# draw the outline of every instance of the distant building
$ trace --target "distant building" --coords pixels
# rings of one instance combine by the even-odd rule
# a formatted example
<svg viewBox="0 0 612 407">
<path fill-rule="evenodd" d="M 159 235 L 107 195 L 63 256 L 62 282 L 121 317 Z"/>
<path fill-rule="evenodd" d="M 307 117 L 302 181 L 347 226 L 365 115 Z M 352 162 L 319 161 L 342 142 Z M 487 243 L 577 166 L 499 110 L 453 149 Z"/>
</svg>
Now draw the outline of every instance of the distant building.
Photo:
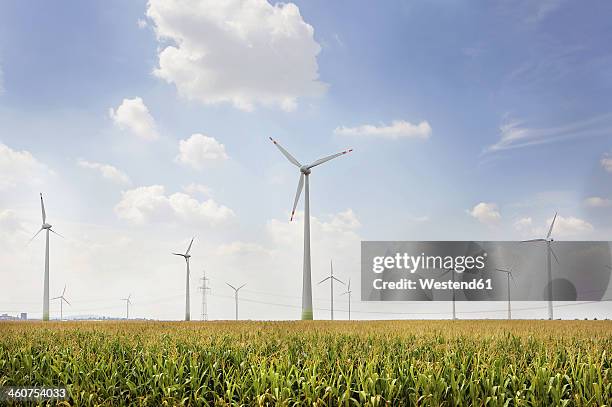
<svg viewBox="0 0 612 407">
<path fill-rule="evenodd" d="M 23 312 L 20 315 L 20 319 L 23 320 L 27 320 L 27 313 Z"/>
</svg>

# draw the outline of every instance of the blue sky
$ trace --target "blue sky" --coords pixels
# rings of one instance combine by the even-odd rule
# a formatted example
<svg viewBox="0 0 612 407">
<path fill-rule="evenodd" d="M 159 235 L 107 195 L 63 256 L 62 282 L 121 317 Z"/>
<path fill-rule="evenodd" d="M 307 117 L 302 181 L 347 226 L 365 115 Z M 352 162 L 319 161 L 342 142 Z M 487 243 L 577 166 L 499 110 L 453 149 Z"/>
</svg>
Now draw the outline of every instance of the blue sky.
<svg viewBox="0 0 612 407">
<path fill-rule="evenodd" d="M 308 161 L 353 146 L 354 152 L 314 171 L 311 181 L 311 213 L 321 221 L 312 238 L 321 240 L 321 250 L 313 252 L 313 281 L 325 274 L 323 267 L 333 255 L 355 281 L 358 276 L 358 240 L 515 240 L 540 235 L 555 211 L 559 211 L 558 239 L 608 239 L 612 228 L 612 110 L 612 31 L 609 26 L 612 5 L 602 0 L 585 5 L 560 0 L 480 2 L 431 1 L 413 2 L 294 2 L 286 6 L 260 2 L 82 2 L 42 3 L 11 1 L 0 4 L 0 154 L 0 221 L 4 228 L 3 271 L 16 267 L 24 281 L 39 281 L 40 261 L 21 264 L 13 254 L 16 249 L 24 259 L 41 254 L 42 241 L 24 246 L 39 220 L 37 194 L 42 189 L 58 225 L 67 224 L 67 241 L 57 243 L 57 279 L 88 290 L 69 265 L 82 264 L 99 284 L 117 280 L 122 267 L 134 267 L 133 281 L 145 279 L 142 264 L 127 259 L 146 252 L 157 277 L 164 278 L 175 261 L 156 257 L 158 250 L 173 251 L 197 234 L 203 265 L 217 278 L 253 279 L 241 265 L 245 262 L 263 276 L 251 295 L 255 298 L 271 284 L 277 284 L 293 298 L 301 292 L 301 222 L 287 224 L 298 175 L 267 139 L 274 136 L 300 160 Z M 157 308 L 142 308 L 141 316 L 180 317 L 180 300 Z M 36 312 L 40 288 L 12 292 L 32 302 L 17 306 Z M 152 299 L 160 289 L 143 284 L 139 297 Z M 123 297 L 121 284 L 113 282 L 103 295 Z M 290 318 L 295 311 L 275 309 L 271 317 Z M 269 267 L 288 270 L 278 282 Z M 127 240 L 122 250 L 113 251 L 119 235 Z M 224 318 L 224 297 L 220 300 L 216 317 Z M 106 268 L 99 256 L 116 256 Z M 182 281 L 170 281 L 179 297 Z M 253 308 L 252 319 L 269 310 Z M 0 305 L 11 310 L 14 299 Z M 100 252 L 82 250 L 84 243 Z M 187 143 L 182 160 L 180 142 Z"/>
</svg>

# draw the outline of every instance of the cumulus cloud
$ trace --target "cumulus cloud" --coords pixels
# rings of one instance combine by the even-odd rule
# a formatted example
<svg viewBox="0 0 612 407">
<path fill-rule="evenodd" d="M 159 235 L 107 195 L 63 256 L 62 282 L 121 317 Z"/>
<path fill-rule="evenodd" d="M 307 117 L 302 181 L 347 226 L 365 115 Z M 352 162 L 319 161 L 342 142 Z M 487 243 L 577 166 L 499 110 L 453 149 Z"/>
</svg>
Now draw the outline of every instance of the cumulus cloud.
<svg viewBox="0 0 612 407">
<path fill-rule="evenodd" d="M 600 208 L 612 206 L 612 201 L 611 199 L 594 196 L 585 199 L 584 204 L 589 207 L 596 208 Z"/>
<path fill-rule="evenodd" d="M 431 135 L 432 129 L 427 121 L 422 121 L 418 124 L 413 124 L 403 120 L 395 120 L 389 125 L 382 124 L 378 125 L 365 124 L 355 127 L 347 127 L 343 126 L 337 127 L 334 131 L 335 135 L 354 136 L 367 136 L 392 139 L 407 138 L 428 139 Z"/>
<path fill-rule="evenodd" d="M 476 205 L 470 210 L 468 212 L 472 217 L 476 219 L 482 223 L 491 225 L 496 223 L 501 220 L 501 215 L 496 204 L 494 203 L 489 203 L 481 202 Z"/>
<path fill-rule="evenodd" d="M 218 142 L 214 137 L 210 137 L 202 134 L 193 134 L 189 139 L 179 141 L 179 154 L 176 158 L 176 161 L 195 169 L 200 170 L 204 167 L 205 163 L 213 161 L 224 160 L 228 158 L 224 145 Z"/>
<path fill-rule="evenodd" d="M 156 76 L 176 86 L 181 96 L 208 104 L 227 102 L 242 110 L 251 111 L 257 104 L 278 106 L 287 111 L 296 109 L 298 97 L 319 95 L 325 92 L 326 85 L 319 81 L 316 57 L 322 48 L 314 39 L 314 28 L 304 21 L 297 6 L 292 3 L 278 3 L 273 5 L 264 0 L 250 1 L 238 0 L 216 1 L 162 0 L 150 0 L 146 13 L 152 23 L 161 45 L 158 52 L 159 66 L 153 71 Z"/>
<path fill-rule="evenodd" d="M 531 227 L 533 222 L 531 217 L 524 217 L 514 222 L 514 228 L 519 231 L 523 231 L 530 227 Z"/>
<path fill-rule="evenodd" d="M 120 184 L 127 185 L 131 183 L 130 179 L 126 174 L 115 167 L 111 165 L 107 164 L 100 163 L 87 161 L 82 159 L 78 159 L 77 164 L 82 168 L 91 169 L 97 171 L 102 177 L 115 183 Z"/>
<path fill-rule="evenodd" d="M 186 186 L 183 187 L 183 190 L 190 195 L 201 194 L 205 196 L 211 196 L 212 194 L 212 188 L 209 187 L 205 185 L 195 183 L 191 183 Z"/>
<path fill-rule="evenodd" d="M 136 97 L 132 99 L 124 99 L 117 109 L 109 108 L 109 116 L 120 129 L 129 131 L 134 135 L 144 140 L 156 140 L 159 136 L 155 121 L 151 115 L 148 108 L 140 97 Z"/>
<path fill-rule="evenodd" d="M 39 184 L 46 174 L 50 173 L 46 166 L 40 162 L 29 152 L 25 150 L 20 151 L 14 150 L 0 142 L 0 190 L 11 188 L 23 183 L 34 184 Z"/>
<path fill-rule="evenodd" d="M 601 166 L 608 172 L 612 172 L 612 157 L 610 154 L 606 153 L 602 158 L 600 161 Z"/>
<path fill-rule="evenodd" d="M 140 187 L 123 192 L 121 201 L 115 206 L 114 210 L 118 217 L 137 224 L 141 224 L 149 222 L 167 222 L 180 221 L 192 223 L 203 223 L 211 225 L 219 224 L 227 221 L 235 216 L 234 212 L 229 208 L 218 203 L 211 199 L 200 201 L 187 194 L 180 192 L 167 195 L 163 185 L 153 185 Z"/>
<path fill-rule="evenodd" d="M 22 225 L 17 216 L 16 212 L 12 210 L 8 209 L 4 210 L 0 209 L 0 231 L 9 234 L 13 234 L 18 231 L 22 230 Z"/>
<path fill-rule="evenodd" d="M 575 217 L 565 217 L 558 215 L 556 219 L 553 231 L 553 236 L 564 237 L 578 237 L 586 235 L 593 231 L 594 229 L 593 225 L 586 221 Z M 550 225 L 552 221 L 552 218 L 548 218 L 546 224 Z"/>
</svg>

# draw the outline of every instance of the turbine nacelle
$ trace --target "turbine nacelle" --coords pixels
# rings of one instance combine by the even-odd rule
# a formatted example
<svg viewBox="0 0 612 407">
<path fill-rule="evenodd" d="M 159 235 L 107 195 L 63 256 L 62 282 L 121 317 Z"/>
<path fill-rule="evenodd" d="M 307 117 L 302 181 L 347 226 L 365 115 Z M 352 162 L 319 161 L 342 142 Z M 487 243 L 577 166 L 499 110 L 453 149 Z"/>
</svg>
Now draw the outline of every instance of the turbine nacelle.
<svg viewBox="0 0 612 407">
<path fill-rule="evenodd" d="M 307 175 L 311 174 L 311 171 L 309 167 L 305 165 L 304 165 L 300 167 L 300 172 L 305 175 Z"/>
<path fill-rule="evenodd" d="M 47 223 L 44 223 L 41 227 L 41 229 L 51 229 L 52 227 L 52 225 Z"/>
</svg>

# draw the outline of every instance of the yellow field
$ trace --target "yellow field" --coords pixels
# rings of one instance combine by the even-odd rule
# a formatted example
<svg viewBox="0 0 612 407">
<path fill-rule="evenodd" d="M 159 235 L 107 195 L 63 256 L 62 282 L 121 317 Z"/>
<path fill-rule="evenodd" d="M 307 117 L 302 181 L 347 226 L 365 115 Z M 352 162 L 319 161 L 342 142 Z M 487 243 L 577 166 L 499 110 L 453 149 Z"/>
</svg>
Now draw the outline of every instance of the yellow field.
<svg viewBox="0 0 612 407">
<path fill-rule="evenodd" d="M 126 322 L 0 323 L 0 386 L 63 386 L 68 388 L 72 404 L 83 405 L 322 405 L 612 405 L 612 321 L 428 321 L 322 322 L 214 322 L 202 323 Z"/>
</svg>

